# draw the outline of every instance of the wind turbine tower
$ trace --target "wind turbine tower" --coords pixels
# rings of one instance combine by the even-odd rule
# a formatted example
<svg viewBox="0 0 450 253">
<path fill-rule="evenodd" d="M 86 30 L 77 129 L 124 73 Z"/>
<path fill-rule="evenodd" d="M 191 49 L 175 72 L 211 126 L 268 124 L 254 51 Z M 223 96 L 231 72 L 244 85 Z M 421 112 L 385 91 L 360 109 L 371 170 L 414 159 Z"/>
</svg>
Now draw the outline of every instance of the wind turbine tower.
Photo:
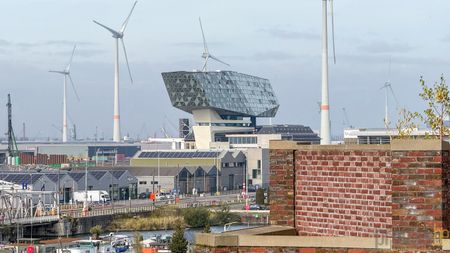
<svg viewBox="0 0 450 253">
<path fill-rule="evenodd" d="M 329 98 L 328 75 L 328 21 L 327 17 L 328 13 L 327 9 L 328 1 L 330 1 L 331 10 L 332 18 L 332 32 L 333 46 L 334 64 L 336 61 L 335 55 L 334 36 L 334 21 L 333 4 L 333 0 L 322 0 L 322 19 L 323 24 L 322 29 L 322 90 L 321 113 L 321 129 L 320 133 L 321 141 L 321 145 L 327 145 L 331 144 L 331 128 L 329 107 Z"/>
<path fill-rule="evenodd" d="M 67 83 L 68 79 L 69 79 L 75 94 L 79 101 L 79 97 L 72 79 L 70 73 L 70 69 L 74 54 L 75 53 L 76 45 L 75 45 L 72 52 L 69 62 L 65 69 L 61 71 L 57 71 L 51 70 L 49 72 L 60 74 L 64 75 L 63 88 L 63 119 L 62 138 L 62 142 L 67 142 L 68 140 L 68 134 L 67 113 Z"/>
<path fill-rule="evenodd" d="M 114 123 L 113 130 L 113 142 L 120 142 L 121 138 L 120 129 L 120 116 L 119 93 L 119 39 L 120 39 L 124 53 L 125 58 L 131 82 L 133 84 L 133 79 L 129 65 L 128 60 L 126 49 L 123 38 L 126 27 L 134 9 L 138 1 L 135 1 L 131 10 L 129 14 L 123 23 L 121 28 L 118 31 L 104 25 L 94 20 L 92 21 L 110 32 L 115 40 L 115 64 L 114 68 L 115 72 L 114 77 L 114 112 L 113 119 Z"/>
</svg>

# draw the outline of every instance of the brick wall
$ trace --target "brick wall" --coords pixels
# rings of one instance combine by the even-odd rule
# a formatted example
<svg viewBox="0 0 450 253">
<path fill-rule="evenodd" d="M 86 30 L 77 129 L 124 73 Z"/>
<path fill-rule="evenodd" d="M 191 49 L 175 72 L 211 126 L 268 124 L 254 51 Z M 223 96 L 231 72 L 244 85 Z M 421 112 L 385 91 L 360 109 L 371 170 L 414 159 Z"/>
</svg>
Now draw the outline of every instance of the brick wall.
<svg viewBox="0 0 450 253">
<path fill-rule="evenodd" d="M 270 182 L 271 190 L 271 224 L 289 225 L 294 223 L 299 235 L 372 237 L 385 236 L 393 238 L 392 245 L 395 250 L 431 250 L 436 248 L 433 244 L 433 229 L 450 229 L 450 197 L 449 144 L 434 140 L 394 140 L 391 145 L 349 145 L 325 146 L 305 146 L 288 143 L 271 145 L 271 178 Z M 292 205 L 291 193 L 295 194 L 295 206 Z"/>
<path fill-rule="evenodd" d="M 446 179 L 448 174 L 447 166 L 443 167 L 443 162 L 448 165 L 448 151 L 434 150 L 423 151 L 419 150 L 410 151 L 406 150 L 392 150 L 392 157 L 393 187 L 393 241 L 395 248 L 404 248 L 427 249 L 432 248 L 433 236 L 433 229 L 449 225 L 444 223 L 445 218 L 446 199 L 448 188 L 446 183 Z"/>
<path fill-rule="evenodd" d="M 404 253 L 409 253 L 413 251 L 401 250 L 392 250 L 372 249 L 350 248 L 311 248 L 277 247 L 212 247 L 196 246 L 194 250 L 195 253 L 259 253 L 327 253 L 331 252 L 336 253 L 385 253 L 389 252 Z M 437 250 L 429 251 L 426 252 L 441 253 L 447 252 L 449 251 Z"/>
<path fill-rule="evenodd" d="M 392 224 L 391 215 L 391 185 L 390 150 L 350 150 L 337 148 L 333 150 L 311 149 L 297 150 L 296 155 L 296 225 L 299 235 L 346 236 L 372 237 L 383 236 L 390 237 Z"/>
<path fill-rule="evenodd" d="M 271 207 L 270 218 L 271 225 L 283 225 L 294 226 L 295 213 L 294 200 L 294 184 L 295 180 L 294 175 L 294 150 L 270 150 L 270 178 L 269 182 L 270 186 L 269 203 Z"/>
</svg>

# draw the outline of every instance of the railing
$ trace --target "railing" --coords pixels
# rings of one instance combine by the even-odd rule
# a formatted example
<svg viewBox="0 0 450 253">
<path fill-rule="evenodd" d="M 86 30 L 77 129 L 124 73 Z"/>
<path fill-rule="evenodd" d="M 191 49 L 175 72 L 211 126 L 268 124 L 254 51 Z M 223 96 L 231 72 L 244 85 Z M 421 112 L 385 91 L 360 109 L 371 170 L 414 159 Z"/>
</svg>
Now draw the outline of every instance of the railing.
<svg viewBox="0 0 450 253">
<path fill-rule="evenodd" d="M 101 216 L 147 212 L 154 211 L 158 206 L 169 205 L 179 208 L 202 207 L 208 207 L 219 206 L 225 204 L 243 203 L 242 199 L 233 198 L 222 200 L 206 200 L 201 198 L 193 199 L 189 199 L 190 202 L 185 202 L 177 203 L 173 200 L 157 201 L 154 202 L 150 200 L 142 200 L 137 202 L 133 202 L 133 205 L 129 206 L 130 202 L 128 201 L 123 201 L 123 203 L 113 203 L 118 206 L 108 205 L 98 209 L 94 209 L 89 211 L 75 210 L 61 210 L 61 217 L 83 218 Z M 58 221 L 59 217 L 56 215 L 49 215 L 47 216 L 42 216 L 0 220 L 0 225 L 24 224 L 51 222 Z M 265 211 L 249 211 L 252 212 L 256 212 L 265 213 L 269 211 L 263 210 Z M 240 211 L 232 211 L 236 213 Z M 132 206 L 134 205 L 140 205 L 138 206 Z"/>
</svg>

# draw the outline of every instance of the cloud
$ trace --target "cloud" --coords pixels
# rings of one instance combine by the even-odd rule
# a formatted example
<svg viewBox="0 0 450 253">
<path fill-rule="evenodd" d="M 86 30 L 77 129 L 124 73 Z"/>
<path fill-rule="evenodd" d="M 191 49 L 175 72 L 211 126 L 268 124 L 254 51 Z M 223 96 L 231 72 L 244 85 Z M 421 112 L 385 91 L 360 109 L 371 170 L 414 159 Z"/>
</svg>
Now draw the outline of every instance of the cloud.
<svg viewBox="0 0 450 253">
<path fill-rule="evenodd" d="M 78 56 L 83 57 L 92 57 L 98 55 L 104 54 L 108 51 L 107 50 L 97 49 L 77 49 L 75 53 L 75 56 L 78 57 Z M 70 56 L 72 52 L 72 50 L 68 51 L 60 51 L 55 54 L 59 55 L 63 55 Z"/>
<path fill-rule="evenodd" d="M 11 43 L 9 41 L 2 39 L 0 39 L 0 46 L 9 46 Z"/>
<path fill-rule="evenodd" d="M 370 53 L 380 54 L 385 53 L 406 53 L 411 51 L 415 48 L 406 43 L 390 43 L 382 41 L 373 41 L 368 44 L 359 47 L 360 49 L 361 50 Z"/>
<path fill-rule="evenodd" d="M 448 34 L 442 38 L 441 41 L 444 42 L 450 42 L 450 34 Z"/>
<path fill-rule="evenodd" d="M 184 47 L 197 48 L 201 48 L 203 47 L 203 43 L 201 42 L 182 42 L 178 43 L 174 43 L 171 45 L 176 46 Z M 226 43 L 220 42 L 212 42 L 214 43 L 207 42 L 209 48 L 210 47 L 216 47 L 224 45 Z"/>
<path fill-rule="evenodd" d="M 34 47 L 51 46 L 72 46 L 76 44 L 79 46 L 79 45 L 88 46 L 92 46 L 97 44 L 95 43 L 88 42 L 80 41 L 82 42 L 63 40 L 49 40 L 45 41 L 29 42 L 12 42 L 0 39 L 0 46 L 14 46 L 18 47 L 22 49 L 26 49 Z"/>
<path fill-rule="evenodd" d="M 257 53 L 250 57 L 249 56 L 249 60 L 263 61 L 272 60 L 281 61 L 286 60 L 290 60 L 296 58 L 296 56 L 292 54 L 290 54 L 280 51 L 264 51 L 266 52 L 261 52 Z"/>
<path fill-rule="evenodd" d="M 280 28 L 271 28 L 267 29 L 261 29 L 257 31 L 265 33 L 273 37 L 281 39 L 294 39 L 313 40 L 319 40 L 320 38 L 319 34 L 313 33 L 312 32 L 298 31 L 288 30 Z"/>
</svg>

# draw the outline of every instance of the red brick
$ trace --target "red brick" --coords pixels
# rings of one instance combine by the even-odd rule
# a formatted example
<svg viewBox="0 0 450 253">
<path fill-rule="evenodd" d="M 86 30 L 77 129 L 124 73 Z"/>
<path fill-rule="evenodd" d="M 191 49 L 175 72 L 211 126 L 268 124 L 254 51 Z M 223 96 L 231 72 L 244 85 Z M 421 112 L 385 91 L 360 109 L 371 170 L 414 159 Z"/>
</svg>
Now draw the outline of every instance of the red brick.
<svg viewBox="0 0 450 253">
<path fill-rule="evenodd" d="M 316 253 L 316 249 L 314 248 L 301 248 L 297 251 L 300 253 Z"/>
</svg>

